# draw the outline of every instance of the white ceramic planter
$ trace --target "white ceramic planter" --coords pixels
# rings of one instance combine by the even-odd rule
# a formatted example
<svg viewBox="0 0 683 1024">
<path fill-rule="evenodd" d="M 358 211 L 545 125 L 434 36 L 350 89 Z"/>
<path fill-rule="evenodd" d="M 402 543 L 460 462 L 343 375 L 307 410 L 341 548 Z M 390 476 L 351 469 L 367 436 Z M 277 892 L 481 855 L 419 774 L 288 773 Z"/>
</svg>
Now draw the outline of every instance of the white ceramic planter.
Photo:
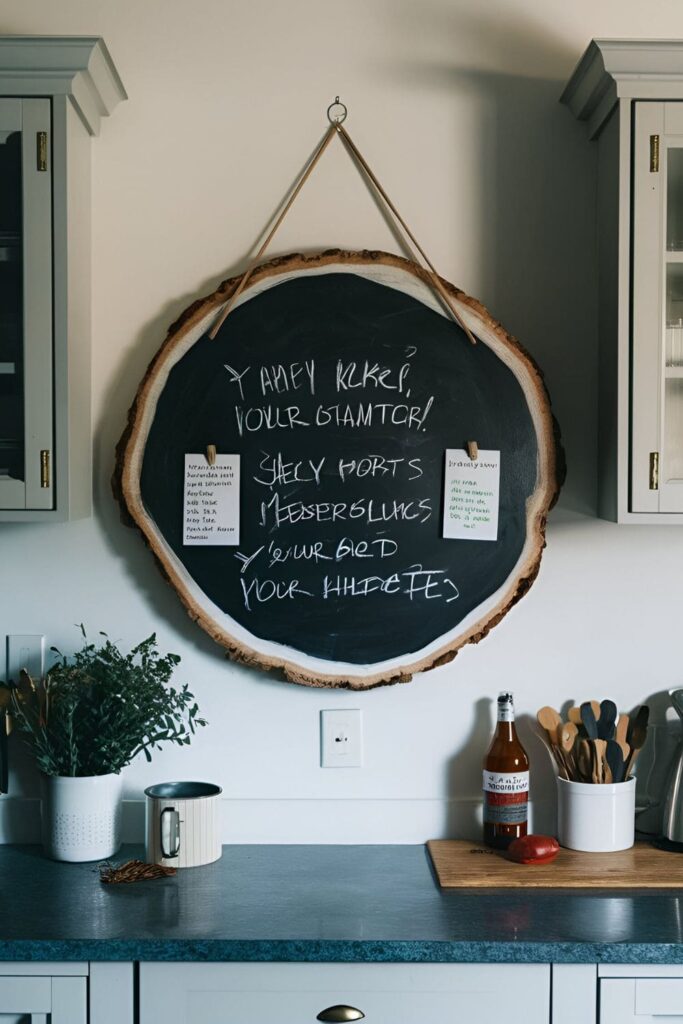
<svg viewBox="0 0 683 1024">
<path fill-rule="evenodd" d="M 43 776 L 41 782 L 42 801 L 41 810 L 43 848 L 45 855 L 55 860 L 77 862 L 106 859 L 117 852 L 121 844 L 121 801 L 122 779 L 120 774 L 82 777 Z"/>
<path fill-rule="evenodd" d="M 558 840 L 563 847 L 584 852 L 613 852 L 630 848 L 634 845 L 636 779 L 632 778 L 627 782 L 615 784 L 590 784 L 567 781 L 558 777 Z"/>
</svg>

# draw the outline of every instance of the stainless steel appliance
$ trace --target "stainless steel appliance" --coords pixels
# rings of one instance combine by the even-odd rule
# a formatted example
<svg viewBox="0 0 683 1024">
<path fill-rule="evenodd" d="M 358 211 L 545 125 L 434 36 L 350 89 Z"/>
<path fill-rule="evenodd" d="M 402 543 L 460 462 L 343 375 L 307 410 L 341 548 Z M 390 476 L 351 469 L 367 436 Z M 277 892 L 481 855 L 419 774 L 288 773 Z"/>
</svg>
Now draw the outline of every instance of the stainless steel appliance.
<svg viewBox="0 0 683 1024">
<path fill-rule="evenodd" d="M 665 838 L 674 843 L 681 843 L 683 851 L 683 737 L 679 743 L 673 759 L 666 794 L 663 816 L 662 831 Z M 669 692 L 672 705 L 683 722 L 683 689 L 674 689 Z"/>
</svg>

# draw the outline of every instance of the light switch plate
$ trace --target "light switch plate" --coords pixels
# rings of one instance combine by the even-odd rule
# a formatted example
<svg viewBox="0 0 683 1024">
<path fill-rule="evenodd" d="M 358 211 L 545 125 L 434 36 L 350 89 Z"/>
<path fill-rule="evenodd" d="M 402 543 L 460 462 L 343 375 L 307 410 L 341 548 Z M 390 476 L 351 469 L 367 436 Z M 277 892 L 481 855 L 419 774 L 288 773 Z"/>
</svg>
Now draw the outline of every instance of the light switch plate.
<svg viewBox="0 0 683 1024">
<path fill-rule="evenodd" d="M 362 767 L 362 721 L 360 709 L 346 709 L 342 710 L 321 710 L 321 767 L 327 768 L 340 767 Z"/>
<path fill-rule="evenodd" d="M 44 661 L 45 639 L 44 635 L 9 635 L 7 639 L 7 651 L 6 678 L 18 681 L 20 671 L 24 667 L 32 678 L 41 678 L 44 668 Z"/>
</svg>

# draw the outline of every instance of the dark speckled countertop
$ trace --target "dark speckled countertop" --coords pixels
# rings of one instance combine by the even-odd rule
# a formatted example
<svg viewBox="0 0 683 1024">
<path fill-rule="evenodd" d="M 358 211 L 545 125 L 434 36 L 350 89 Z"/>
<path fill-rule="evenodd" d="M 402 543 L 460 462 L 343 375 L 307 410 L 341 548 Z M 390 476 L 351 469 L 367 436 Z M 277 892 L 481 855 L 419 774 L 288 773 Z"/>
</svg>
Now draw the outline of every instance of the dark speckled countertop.
<svg viewBox="0 0 683 1024">
<path fill-rule="evenodd" d="M 270 846 L 225 846 L 222 859 L 214 865 L 181 871 L 173 878 L 118 886 L 102 886 L 95 864 L 75 865 L 45 861 L 36 847 L 0 846 L 0 960 L 110 960 L 507 962 L 542 962 L 683 963 L 683 895 L 664 891 L 567 893 L 535 890 L 442 892 L 435 882 L 426 850 L 423 846 Z M 116 862 L 142 854 L 138 847 L 123 848 Z"/>
</svg>

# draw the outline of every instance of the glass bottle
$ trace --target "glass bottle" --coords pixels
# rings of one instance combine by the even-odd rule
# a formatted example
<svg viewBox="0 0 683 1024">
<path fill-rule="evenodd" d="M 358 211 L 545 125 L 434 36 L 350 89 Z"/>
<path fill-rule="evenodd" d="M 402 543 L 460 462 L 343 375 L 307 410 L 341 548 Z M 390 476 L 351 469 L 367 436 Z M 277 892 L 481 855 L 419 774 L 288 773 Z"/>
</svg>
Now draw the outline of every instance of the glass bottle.
<svg viewBox="0 0 683 1024">
<path fill-rule="evenodd" d="M 506 848 L 512 840 L 527 834 L 529 777 L 529 763 L 527 755 L 517 735 L 514 720 L 513 694 L 504 691 L 499 694 L 497 704 L 497 726 L 483 766 L 484 814 L 484 843 L 495 848 Z"/>
</svg>

